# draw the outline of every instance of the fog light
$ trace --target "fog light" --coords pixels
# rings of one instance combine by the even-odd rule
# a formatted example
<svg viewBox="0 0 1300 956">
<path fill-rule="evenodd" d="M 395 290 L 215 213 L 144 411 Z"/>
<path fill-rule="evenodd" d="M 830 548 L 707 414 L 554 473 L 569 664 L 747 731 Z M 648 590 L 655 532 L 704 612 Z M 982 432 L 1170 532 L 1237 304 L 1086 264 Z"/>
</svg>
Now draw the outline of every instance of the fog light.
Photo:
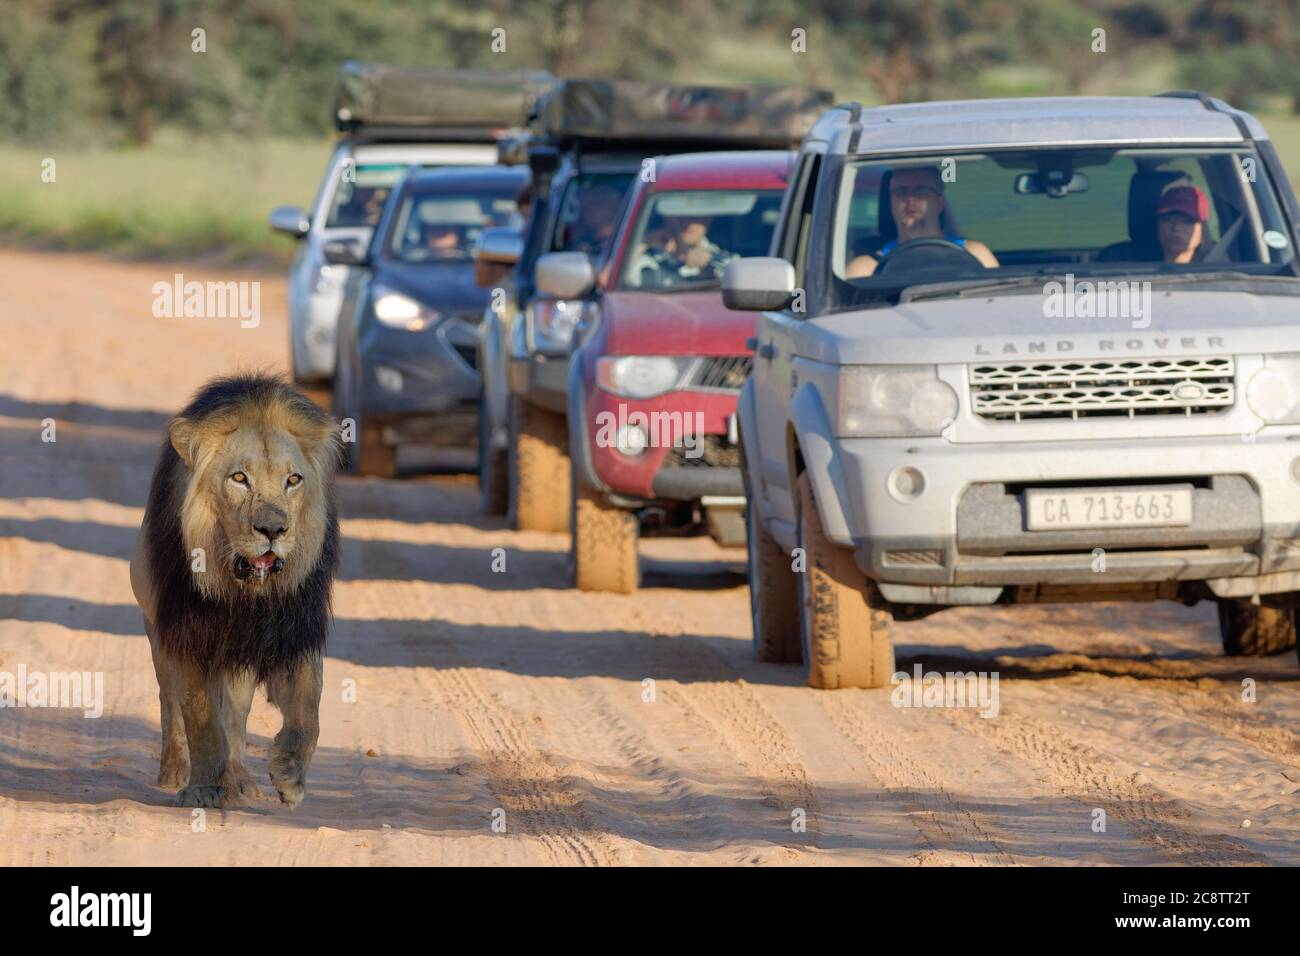
<svg viewBox="0 0 1300 956">
<path fill-rule="evenodd" d="M 401 392 L 403 385 L 403 376 L 399 370 L 384 366 L 376 366 L 375 373 L 377 381 L 381 388 L 390 392 Z"/>
<path fill-rule="evenodd" d="M 923 492 L 925 485 L 924 477 L 920 471 L 911 467 L 900 467 L 891 472 L 888 481 L 888 488 L 892 496 L 900 500 L 913 500 Z"/>
<path fill-rule="evenodd" d="M 616 438 L 616 449 L 628 457 L 634 457 L 643 453 L 648 444 L 646 432 L 638 425 L 625 425 L 619 429 Z"/>
</svg>

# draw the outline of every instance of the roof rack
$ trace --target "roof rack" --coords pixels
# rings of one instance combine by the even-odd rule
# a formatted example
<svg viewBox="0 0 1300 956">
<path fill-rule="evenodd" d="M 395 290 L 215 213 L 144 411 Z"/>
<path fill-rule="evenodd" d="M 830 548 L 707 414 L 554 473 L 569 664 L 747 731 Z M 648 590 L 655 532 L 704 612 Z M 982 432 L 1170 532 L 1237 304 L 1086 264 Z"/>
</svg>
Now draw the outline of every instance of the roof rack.
<svg viewBox="0 0 1300 956">
<path fill-rule="evenodd" d="M 340 67 L 333 116 L 336 128 L 354 138 L 376 141 L 436 139 L 472 142 L 495 142 L 525 123 L 538 97 L 556 81 L 547 71 L 511 71 L 415 68 L 347 61 Z"/>
<path fill-rule="evenodd" d="M 1217 112 L 1229 116 L 1237 127 L 1245 143 L 1254 144 L 1254 139 L 1240 113 L 1221 100 L 1217 100 L 1203 91 L 1188 89 L 1179 89 L 1157 93 L 1156 97 L 1171 98 L 1197 99 L 1204 108 L 1212 112 Z"/>
<path fill-rule="evenodd" d="M 711 86 L 685 86 L 617 80 L 568 79 L 559 81 L 537 100 L 536 109 L 528 124 L 530 135 L 561 140 L 612 140 L 651 143 L 665 140 L 713 145 L 781 148 L 797 145 L 833 98 L 830 91 L 788 86 L 715 87 Z"/>
</svg>

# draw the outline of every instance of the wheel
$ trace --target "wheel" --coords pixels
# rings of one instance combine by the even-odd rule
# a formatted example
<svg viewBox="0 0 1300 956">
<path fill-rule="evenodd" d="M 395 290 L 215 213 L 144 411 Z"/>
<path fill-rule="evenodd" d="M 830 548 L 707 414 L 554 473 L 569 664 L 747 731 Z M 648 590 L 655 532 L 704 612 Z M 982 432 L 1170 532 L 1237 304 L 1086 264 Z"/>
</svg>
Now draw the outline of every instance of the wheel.
<svg viewBox="0 0 1300 956">
<path fill-rule="evenodd" d="M 507 450 L 492 448 L 491 437 L 493 429 L 486 391 L 481 388 L 479 398 L 478 427 L 479 441 L 478 461 L 481 510 L 487 515 L 505 515 L 508 510 L 509 488 L 507 480 Z"/>
<path fill-rule="evenodd" d="M 519 530 L 562 532 L 569 530 L 570 468 L 568 453 L 567 421 L 563 415 L 537 408 L 513 396 L 511 410 L 511 430 L 508 460 L 509 484 L 509 509 L 513 526 Z"/>
<path fill-rule="evenodd" d="M 1262 656 L 1281 653 L 1296 646 L 1296 615 L 1294 609 L 1252 604 L 1248 601 L 1222 599 L 1217 602 L 1220 634 L 1225 654 L 1231 656 Z"/>
<path fill-rule="evenodd" d="M 801 628 L 805 665 L 809 685 L 816 688 L 878 688 L 888 685 L 895 668 L 891 634 L 892 614 L 876 587 L 855 565 L 851 551 L 831 543 L 824 534 L 810 478 L 806 471 L 798 479 L 798 538 L 806 563 L 804 572 L 798 575 L 801 609 Z"/>
<path fill-rule="evenodd" d="M 583 591 L 596 591 L 629 594 L 636 592 L 639 582 L 638 548 L 639 520 L 634 512 L 614 506 L 601 494 L 576 484 L 572 506 L 571 561 L 574 586 Z"/>
<path fill-rule="evenodd" d="M 748 564 L 747 570 L 752 622 L 752 655 L 754 660 L 775 663 L 799 663 L 803 658 L 800 634 L 798 583 L 790 558 L 758 521 L 752 484 L 742 457 L 742 476 L 746 498 L 745 523 Z"/>
</svg>

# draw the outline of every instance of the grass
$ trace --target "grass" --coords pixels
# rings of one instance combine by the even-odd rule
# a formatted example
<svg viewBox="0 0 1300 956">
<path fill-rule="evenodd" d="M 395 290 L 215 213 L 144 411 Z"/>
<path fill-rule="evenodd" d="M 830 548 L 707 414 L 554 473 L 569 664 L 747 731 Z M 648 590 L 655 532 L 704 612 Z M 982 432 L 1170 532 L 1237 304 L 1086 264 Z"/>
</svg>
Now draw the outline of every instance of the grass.
<svg viewBox="0 0 1300 956">
<path fill-rule="evenodd" d="M 271 139 L 249 142 L 232 139 L 206 140 L 183 137 L 175 131 L 165 131 L 146 149 L 70 148 L 39 149 L 3 145 L 0 154 L 0 236 L 2 240 L 48 248 L 94 250 L 147 258 L 170 259 L 213 258 L 225 264 L 286 264 L 293 254 L 294 242 L 270 231 L 266 221 L 271 207 L 281 204 L 310 205 L 331 148 L 327 141 Z M 1273 138 L 1293 183 L 1300 189 L 1300 116 L 1265 115 L 1260 117 Z M 56 160 L 56 182 L 42 182 L 42 161 L 47 157 Z"/>
<path fill-rule="evenodd" d="M 196 140 L 168 131 L 145 149 L 0 147 L 0 238 L 47 248 L 97 250 L 142 257 L 168 259 L 212 257 L 226 263 L 286 263 L 293 253 L 293 241 L 271 232 L 266 222 L 271 207 L 280 204 L 310 205 L 331 148 L 326 141 L 270 139 L 251 143 L 232 139 Z M 55 182 L 42 181 L 43 160 L 54 159 Z"/>
</svg>

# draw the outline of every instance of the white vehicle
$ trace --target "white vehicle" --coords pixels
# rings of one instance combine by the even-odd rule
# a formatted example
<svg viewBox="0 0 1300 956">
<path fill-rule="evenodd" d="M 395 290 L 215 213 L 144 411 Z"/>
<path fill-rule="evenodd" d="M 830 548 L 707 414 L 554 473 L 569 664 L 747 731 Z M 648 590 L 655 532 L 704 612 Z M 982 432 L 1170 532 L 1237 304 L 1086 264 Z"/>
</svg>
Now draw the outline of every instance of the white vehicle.
<svg viewBox="0 0 1300 956">
<path fill-rule="evenodd" d="M 722 283 L 728 307 L 759 311 L 753 370 L 739 397 L 755 654 L 762 661 L 802 661 L 815 687 L 884 687 L 895 670 L 890 626 L 952 606 L 1067 601 L 1215 601 L 1227 654 L 1273 654 L 1295 647 L 1300 587 L 1300 295 L 1300 210 L 1268 134 L 1252 116 L 1202 94 L 1178 93 L 1158 97 L 997 100 L 831 109 L 805 139 L 770 255 L 733 261 Z"/>
<path fill-rule="evenodd" d="M 498 161 L 497 141 L 523 122 L 537 93 L 551 82 L 548 74 L 535 72 L 401 69 L 348 62 L 342 68 L 334 115 L 342 136 L 334 150 L 310 211 L 294 206 L 278 206 L 270 216 L 271 228 L 301 240 L 289 271 L 289 297 L 293 378 L 298 383 L 320 383 L 332 380 L 336 351 L 334 338 L 348 267 L 326 262 L 323 249 L 328 242 L 351 239 L 367 242 L 394 184 L 411 164 L 426 167 L 492 165 Z"/>
</svg>

